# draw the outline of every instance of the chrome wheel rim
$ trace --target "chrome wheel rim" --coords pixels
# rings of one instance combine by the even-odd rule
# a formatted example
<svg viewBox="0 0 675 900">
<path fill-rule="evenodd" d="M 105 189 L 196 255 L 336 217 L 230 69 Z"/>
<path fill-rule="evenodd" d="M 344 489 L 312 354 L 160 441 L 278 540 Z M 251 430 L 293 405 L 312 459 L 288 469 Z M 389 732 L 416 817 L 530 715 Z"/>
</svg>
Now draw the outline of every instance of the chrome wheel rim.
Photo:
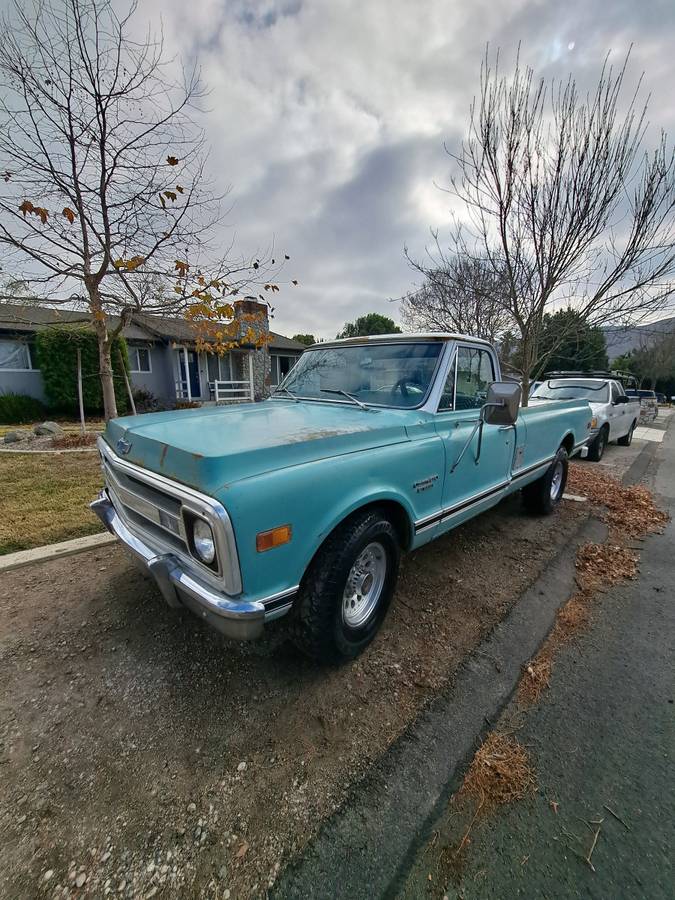
<svg viewBox="0 0 675 900">
<path fill-rule="evenodd" d="M 550 492 L 551 499 L 556 500 L 560 492 L 563 478 L 563 466 L 562 462 L 558 461 L 555 466 L 551 483 Z"/>
<path fill-rule="evenodd" d="M 343 594 L 342 607 L 342 616 L 344 624 L 351 628 L 360 628 L 371 617 L 379 602 L 385 582 L 387 567 L 386 551 L 380 542 L 371 542 L 360 552 L 349 573 Z"/>
</svg>

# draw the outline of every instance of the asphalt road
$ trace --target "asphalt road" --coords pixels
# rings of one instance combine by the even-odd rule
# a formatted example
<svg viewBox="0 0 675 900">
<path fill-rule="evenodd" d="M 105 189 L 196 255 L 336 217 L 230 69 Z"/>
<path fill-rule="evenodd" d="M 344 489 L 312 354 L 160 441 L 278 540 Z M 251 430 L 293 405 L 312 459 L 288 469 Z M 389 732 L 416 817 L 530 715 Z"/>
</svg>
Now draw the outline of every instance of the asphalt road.
<svg viewBox="0 0 675 900">
<path fill-rule="evenodd" d="M 641 546 L 640 578 L 613 588 L 596 602 L 592 625 L 583 637 L 564 648 L 557 657 L 549 691 L 538 706 L 521 716 L 513 703 L 506 710 L 501 721 L 519 722 L 518 737 L 530 750 L 537 771 L 539 791 L 532 799 L 513 804 L 479 823 L 473 830 L 464 868 L 451 874 L 439 865 L 444 847 L 455 847 L 467 823 L 451 805 L 435 824 L 433 839 L 420 850 L 405 880 L 393 891 L 398 897 L 495 898 L 672 898 L 675 894 L 675 796 L 672 761 L 675 738 L 675 669 L 672 662 L 675 625 L 675 524 L 672 520 L 664 534 L 648 537 Z M 675 518 L 675 423 L 671 425 L 658 447 L 646 479 Z M 603 819 L 590 865 L 585 861 L 595 830 Z"/>
</svg>

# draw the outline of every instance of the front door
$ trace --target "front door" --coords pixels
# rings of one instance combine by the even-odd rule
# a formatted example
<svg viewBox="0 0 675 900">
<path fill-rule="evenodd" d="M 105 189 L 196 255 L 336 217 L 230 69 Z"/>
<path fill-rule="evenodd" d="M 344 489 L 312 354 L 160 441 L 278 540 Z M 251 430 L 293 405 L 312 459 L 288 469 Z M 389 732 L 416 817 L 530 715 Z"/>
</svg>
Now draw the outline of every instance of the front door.
<svg viewBox="0 0 675 900">
<path fill-rule="evenodd" d="M 179 358 L 180 381 L 185 389 L 187 382 L 189 378 L 190 392 L 192 399 L 201 397 L 201 391 L 198 358 L 198 353 L 195 351 L 180 349 L 177 351 Z M 186 356 L 187 358 L 187 376 L 186 373 Z"/>
<path fill-rule="evenodd" d="M 450 527 L 498 502 L 507 487 L 514 455 L 515 427 L 483 424 L 481 436 L 477 427 L 480 417 L 480 409 L 486 401 L 487 388 L 495 378 L 492 356 L 486 348 L 460 345 L 448 375 L 437 415 L 437 430 L 443 441 L 445 450 L 445 469 L 443 493 L 444 528 Z"/>
</svg>

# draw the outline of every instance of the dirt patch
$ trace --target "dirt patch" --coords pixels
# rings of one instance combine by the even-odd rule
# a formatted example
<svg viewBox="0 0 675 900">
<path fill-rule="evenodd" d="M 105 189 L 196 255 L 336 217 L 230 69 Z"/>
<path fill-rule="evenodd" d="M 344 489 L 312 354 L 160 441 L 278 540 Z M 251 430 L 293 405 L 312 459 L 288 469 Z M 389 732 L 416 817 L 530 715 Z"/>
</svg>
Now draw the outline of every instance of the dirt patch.
<svg viewBox="0 0 675 900">
<path fill-rule="evenodd" d="M 15 898 L 42 896 L 104 896 L 106 889 L 123 897 L 140 897 L 157 889 L 157 896 L 189 898 L 263 896 L 286 862 L 296 856 L 372 764 L 451 677 L 456 668 L 502 618 L 574 532 L 586 511 L 578 504 L 565 504 L 550 520 L 526 517 L 516 497 L 404 559 L 399 589 L 382 634 L 357 662 L 338 668 L 318 668 L 285 644 L 282 629 L 255 645 L 228 644 L 188 614 L 171 611 L 116 547 L 5 575 L 0 596 L 0 826 L 5 837 L 0 853 L 0 895 Z M 500 558 L 500 575 L 486 591 L 485 561 Z"/>
</svg>

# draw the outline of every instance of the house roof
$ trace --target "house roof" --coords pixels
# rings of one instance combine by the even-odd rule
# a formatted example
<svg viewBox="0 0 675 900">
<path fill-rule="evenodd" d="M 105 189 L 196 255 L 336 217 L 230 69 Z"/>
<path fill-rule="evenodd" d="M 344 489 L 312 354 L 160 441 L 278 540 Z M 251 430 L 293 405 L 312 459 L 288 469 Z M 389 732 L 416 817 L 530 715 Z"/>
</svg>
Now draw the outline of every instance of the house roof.
<svg viewBox="0 0 675 900">
<path fill-rule="evenodd" d="M 47 307 L 34 304 L 15 304 L 1 303 L 0 308 L 0 330 L 31 333 L 59 324 L 89 323 L 90 319 L 86 312 L 61 308 Z M 132 323 L 124 328 L 124 335 L 129 340 L 147 340 L 152 339 L 190 341 L 195 339 L 195 330 L 185 319 L 143 314 L 134 314 Z M 301 343 L 271 331 L 269 349 L 283 349 L 301 352 L 306 348 Z M 110 316 L 113 327 L 119 322 L 119 317 Z"/>
</svg>

